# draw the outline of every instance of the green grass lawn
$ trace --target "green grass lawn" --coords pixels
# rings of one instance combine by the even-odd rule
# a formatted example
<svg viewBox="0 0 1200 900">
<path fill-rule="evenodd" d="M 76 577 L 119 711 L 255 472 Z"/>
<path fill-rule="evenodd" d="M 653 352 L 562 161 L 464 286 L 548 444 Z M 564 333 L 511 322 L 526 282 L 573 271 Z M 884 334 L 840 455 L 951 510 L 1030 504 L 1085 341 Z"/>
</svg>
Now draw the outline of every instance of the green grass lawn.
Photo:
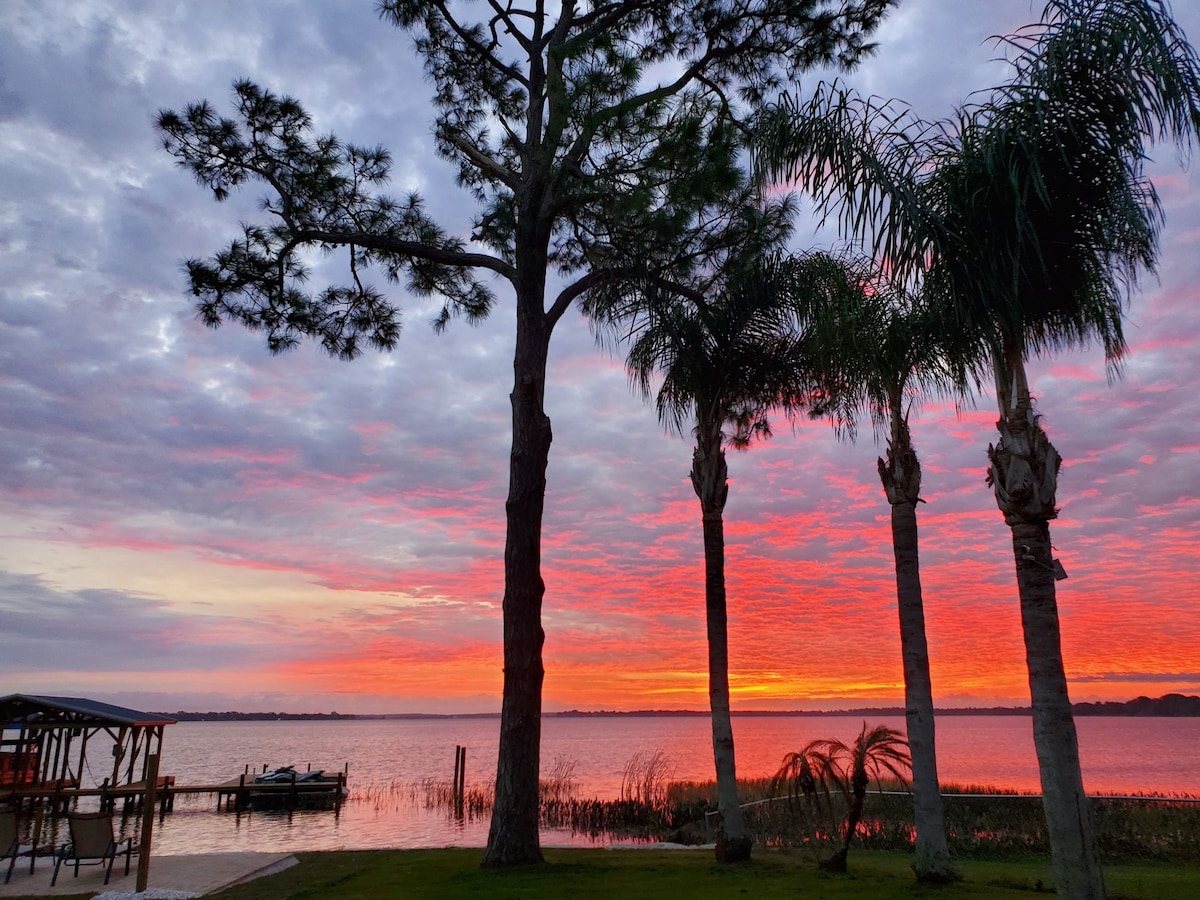
<svg viewBox="0 0 1200 900">
<path fill-rule="evenodd" d="M 479 869 L 482 850 L 470 850 L 379 851 L 297 854 L 301 863 L 285 872 L 213 895 L 224 900 L 283 900 L 287 898 L 327 898 L 331 900 L 377 900 L 384 897 L 515 900 L 522 898 L 561 898 L 607 900 L 717 900 L 721 898 L 804 898 L 808 900 L 837 900 L 841 898 L 1032 898 L 1051 878 L 1048 862 L 962 862 L 963 881 L 949 886 L 920 886 L 914 881 L 906 855 L 882 852 L 850 853 L 851 872 L 845 876 L 819 873 L 811 857 L 759 850 L 750 864 L 721 866 L 706 851 L 600 850 L 547 850 L 546 865 L 496 871 Z M 1200 895 L 1200 867 L 1168 866 L 1139 866 L 1106 869 L 1110 898 L 1144 898 L 1148 900 L 1192 900 Z"/>
<path fill-rule="evenodd" d="M 527 898 L 569 898 L 575 900 L 772 900 L 778 898 L 817 900 L 916 898 L 1030 898 L 1050 895 L 1051 872 L 1048 861 L 965 861 L 958 864 L 964 880 L 948 886 L 925 886 L 915 883 L 906 854 L 878 851 L 851 852 L 848 875 L 820 873 L 810 855 L 758 850 L 749 864 L 718 865 L 709 851 L 603 850 L 546 850 L 546 865 L 487 871 L 479 869 L 482 849 L 410 850 L 348 851 L 297 854 L 299 864 L 280 873 L 211 895 L 222 900 L 384 900 L 391 897 L 415 900 L 523 900 Z M 1200 896 L 1200 865 L 1154 865 L 1106 867 L 1105 874 L 1110 900 L 1192 900 Z"/>
</svg>

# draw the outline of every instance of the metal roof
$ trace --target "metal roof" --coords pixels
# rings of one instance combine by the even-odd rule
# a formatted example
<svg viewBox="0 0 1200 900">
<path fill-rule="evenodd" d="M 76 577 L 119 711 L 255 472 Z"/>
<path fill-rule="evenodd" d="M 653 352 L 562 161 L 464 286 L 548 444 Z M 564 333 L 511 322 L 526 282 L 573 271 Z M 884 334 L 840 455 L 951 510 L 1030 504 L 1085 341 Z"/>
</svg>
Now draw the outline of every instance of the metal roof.
<svg viewBox="0 0 1200 900">
<path fill-rule="evenodd" d="M 10 725 L 55 725 L 74 726 L 89 725 L 102 726 L 117 725 L 142 727 L 175 724 L 176 720 L 149 713 L 83 698 L 12 694 L 0 698 L 0 721 L 6 728 Z"/>
</svg>

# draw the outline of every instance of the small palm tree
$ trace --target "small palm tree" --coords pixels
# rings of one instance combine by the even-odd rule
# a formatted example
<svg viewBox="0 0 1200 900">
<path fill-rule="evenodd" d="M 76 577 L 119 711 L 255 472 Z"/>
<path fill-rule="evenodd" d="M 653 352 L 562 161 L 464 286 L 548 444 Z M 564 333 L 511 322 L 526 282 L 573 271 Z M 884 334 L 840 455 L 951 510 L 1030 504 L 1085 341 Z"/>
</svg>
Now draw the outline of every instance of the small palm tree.
<svg viewBox="0 0 1200 900">
<path fill-rule="evenodd" d="M 851 745 L 835 739 L 819 739 L 812 741 L 799 751 L 787 754 L 773 779 L 776 784 L 786 786 L 790 798 L 815 801 L 823 795 L 827 799 L 834 790 L 843 796 L 847 804 L 847 814 L 840 847 L 831 857 L 820 862 L 820 868 L 828 871 L 845 872 L 851 843 L 860 823 L 867 790 L 872 780 L 879 786 L 885 776 L 889 776 L 905 784 L 911 771 L 911 762 L 906 741 L 898 731 L 882 725 L 869 729 L 864 722 L 860 733 Z"/>
</svg>

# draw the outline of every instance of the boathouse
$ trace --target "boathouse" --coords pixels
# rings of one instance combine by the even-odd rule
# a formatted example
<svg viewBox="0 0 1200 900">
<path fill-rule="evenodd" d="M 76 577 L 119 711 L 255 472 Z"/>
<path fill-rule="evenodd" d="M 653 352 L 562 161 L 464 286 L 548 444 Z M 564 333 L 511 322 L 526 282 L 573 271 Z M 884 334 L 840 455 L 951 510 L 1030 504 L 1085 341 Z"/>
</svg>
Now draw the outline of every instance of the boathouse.
<svg viewBox="0 0 1200 900">
<path fill-rule="evenodd" d="M 0 803 L 58 801 L 102 789 L 129 796 L 145 788 L 150 757 L 161 752 L 164 728 L 176 720 L 83 698 L 12 694 L 0 698 Z"/>
</svg>

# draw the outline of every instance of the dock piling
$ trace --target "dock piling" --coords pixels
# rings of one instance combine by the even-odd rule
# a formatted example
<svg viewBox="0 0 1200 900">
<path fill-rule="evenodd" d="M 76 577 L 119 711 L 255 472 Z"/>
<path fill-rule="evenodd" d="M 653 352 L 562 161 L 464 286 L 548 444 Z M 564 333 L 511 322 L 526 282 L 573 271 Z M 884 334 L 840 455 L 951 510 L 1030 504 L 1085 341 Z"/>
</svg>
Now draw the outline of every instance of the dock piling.
<svg viewBox="0 0 1200 900">
<path fill-rule="evenodd" d="M 460 818 L 464 815 L 465 792 L 465 765 L 467 748 L 456 744 L 455 759 L 455 767 L 452 786 L 452 797 L 456 815 Z"/>
<path fill-rule="evenodd" d="M 142 811 L 143 815 L 136 878 L 136 892 L 143 893 L 147 890 L 154 824 L 154 807 L 158 782 L 159 756 L 156 752 L 147 755 L 146 764 L 146 785 Z"/>
</svg>

